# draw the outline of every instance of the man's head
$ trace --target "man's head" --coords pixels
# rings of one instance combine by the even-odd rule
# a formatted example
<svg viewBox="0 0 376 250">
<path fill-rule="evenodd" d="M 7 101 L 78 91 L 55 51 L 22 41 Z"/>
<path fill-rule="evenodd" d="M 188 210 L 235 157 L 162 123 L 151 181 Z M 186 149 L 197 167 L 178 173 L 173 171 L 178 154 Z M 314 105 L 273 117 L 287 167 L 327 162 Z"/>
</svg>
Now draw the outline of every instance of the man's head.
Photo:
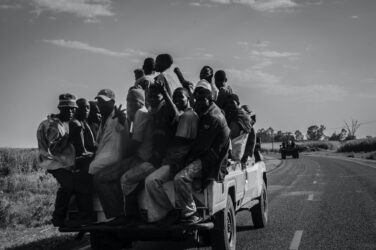
<svg viewBox="0 0 376 250">
<path fill-rule="evenodd" d="M 160 93 L 160 88 L 156 85 L 155 84 L 151 84 L 149 88 L 148 95 L 148 101 L 151 108 L 153 109 L 157 108 L 162 101 L 163 100 L 163 96 L 161 92 Z"/>
<path fill-rule="evenodd" d="M 253 126 L 256 122 L 256 114 L 253 112 L 252 111 L 248 105 L 242 105 L 241 107 L 250 118 L 251 119 L 251 123 Z"/>
<path fill-rule="evenodd" d="M 229 111 L 235 110 L 239 107 L 240 103 L 239 98 L 236 94 L 229 94 L 231 95 L 227 95 L 224 102 L 224 110 L 228 112 Z"/>
<path fill-rule="evenodd" d="M 100 90 L 95 98 L 97 100 L 97 104 L 100 111 L 102 117 L 106 117 L 105 118 L 109 116 L 113 110 L 115 105 L 115 95 L 113 91 L 109 89 L 103 89 L 101 90 Z"/>
<path fill-rule="evenodd" d="M 144 72 L 143 70 L 138 68 L 139 69 L 135 69 L 134 72 L 135 79 L 136 81 L 142 77 L 144 76 Z"/>
<path fill-rule="evenodd" d="M 64 93 L 66 94 L 61 94 L 59 97 L 59 101 L 58 108 L 60 112 L 59 115 L 60 119 L 65 122 L 66 121 L 70 121 L 74 116 L 75 112 L 77 108 L 76 100 L 75 96 L 69 93 Z"/>
<path fill-rule="evenodd" d="M 176 89 L 175 90 L 172 97 L 174 103 L 178 109 L 178 110 L 182 110 L 182 111 L 186 109 L 189 105 L 189 95 L 186 89 L 181 87 L 180 87 Z"/>
<path fill-rule="evenodd" d="M 200 80 L 204 79 L 205 80 L 209 82 L 210 83 L 212 82 L 213 74 L 213 69 L 209 66 L 205 66 L 201 69 L 200 74 Z"/>
<path fill-rule="evenodd" d="M 143 66 L 142 68 L 145 74 L 148 75 L 152 74 L 154 72 L 155 68 L 155 62 L 153 58 L 149 57 L 144 60 Z"/>
<path fill-rule="evenodd" d="M 145 105 L 144 91 L 140 89 L 130 89 L 127 95 L 127 114 L 130 120 L 133 121 L 134 119 L 135 113 Z"/>
<path fill-rule="evenodd" d="M 98 107 L 97 102 L 94 101 L 90 101 L 90 111 L 88 119 L 91 122 L 96 123 L 100 123 L 101 119 L 101 116 L 100 111 Z"/>
<path fill-rule="evenodd" d="M 217 87 L 218 88 L 224 87 L 226 82 L 227 82 L 227 79 L 226 74 L 223 70 L 219 70 L 215 72 L 214 78 L 215 84 Z"/>
<path fill-rule="evenodd" d="M 173 59 L 172 59 L 171 55 L 167 54 L 161 54 L 156 57 L 155 66 L 155 70 L 158 72 L 163 72 L 169 68 L 170 68 L 173 63 Z"/>
<path fill-rule="evenodd" d="M 84 98 L 81 98 L 76 101 L 78 107 L 76 111 L 75 116 L 78 120 L 82 121 L 88 119 L 90 111 L 90 104 L 88 100 Z"/>
<path fill-rule="evenodd" d="M 209 86 L 207 86 L 203 84 L 196 86 L 196 87 L 194 91 L 194 96 L 196 101 L 195 104 L 195 110 L 199 116 L 206 112 L 212 103 L 212 94 L 211 89 L 209 84 L 206 84 Z"/>
</svg>

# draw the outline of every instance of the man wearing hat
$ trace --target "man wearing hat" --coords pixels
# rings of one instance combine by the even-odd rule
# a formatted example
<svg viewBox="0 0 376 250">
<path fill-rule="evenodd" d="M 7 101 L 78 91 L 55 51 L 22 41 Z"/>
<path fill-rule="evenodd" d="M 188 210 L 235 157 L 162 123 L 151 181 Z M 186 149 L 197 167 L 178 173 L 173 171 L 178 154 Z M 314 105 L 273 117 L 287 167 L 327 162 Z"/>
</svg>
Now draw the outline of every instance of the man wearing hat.
<svg viewBox="0 0 376 250">
<path fill-rule="evenodd" d="M 38 127 L 37 134 L 39 153 L 39 166 L 45 169 L 55 177 L 60 186 L 57 192 L 55 205 L 55 209 L 52 216 L 52 222 L 54 226 L 64 226 L 64 220 L 70 199 L 74 191 L 74 182 L 72 170 L 75 164 L 75 150 L 73 144 L 72 146 L 69 130 L 69 123 L 72 119 L 77 108 L 75 95 L 67 93 L 59 95 L 59 105 L 58 103 L 59 115 L 52 114 L 47 117 L 47 120 L 43 121 Z"/>
<path fill-rule="evenodd" d="M 115 95 L 113 91 L 109 89 L 103 89 L 98 92 L 96 98 L 97 102 L 102 118 L 97 137 L 97 149 L 95 153 L 95 156 L 89 167 L 89 173 L 93 175 L 93 184 L 98 195 L 105 214 L 107 218 L 111 218 L 120 216 L 124 214 L 123 209 L 123 199 L 111 199 L 111 197 L 121 197 L 121 189 L 118 177 L 111 180 L 111 178 L 119 176 L 119 167 L 118 163 L 122 157 L 122 139 L 126 136 L 127 130 L 126 118 L 120 105 L 118 109 L 115 105 Z"/>
</svg>

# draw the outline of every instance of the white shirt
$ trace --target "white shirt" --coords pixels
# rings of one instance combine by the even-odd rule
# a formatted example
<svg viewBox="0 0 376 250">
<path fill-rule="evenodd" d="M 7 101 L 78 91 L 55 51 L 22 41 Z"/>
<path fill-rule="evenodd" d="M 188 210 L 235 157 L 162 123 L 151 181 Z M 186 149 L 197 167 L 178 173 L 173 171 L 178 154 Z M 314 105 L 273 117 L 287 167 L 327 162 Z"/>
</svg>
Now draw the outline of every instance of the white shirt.
<svg viewBox="0 0 376 250">
<path fill-rule="evenodd" d="M 94 174 L 104 168 L 109 167 L 117 163 L 121 159 L 122 155 L 122 133 L 124 130 L 124 126 L 119 123 L 118 118 L 113 119 L 114 110 L 107 119 L 105 123 L 101 123 L 98 133 L 97 140 L 97 148 L 94 159 L 91 163 L 89 167 L 89 173 Z"/>
</svg>

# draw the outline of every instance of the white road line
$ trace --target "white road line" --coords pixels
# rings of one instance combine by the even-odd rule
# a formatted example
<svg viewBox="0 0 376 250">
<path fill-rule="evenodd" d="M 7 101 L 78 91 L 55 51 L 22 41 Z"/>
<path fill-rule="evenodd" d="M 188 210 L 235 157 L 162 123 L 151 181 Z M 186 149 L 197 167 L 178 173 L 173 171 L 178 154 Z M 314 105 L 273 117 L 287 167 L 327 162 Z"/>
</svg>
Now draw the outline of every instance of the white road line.
<svg viewBox="0 0 376 250">
<path fill-rule="evenodd" d="M 47 228 L 42 230 L 41 229 L 40 233 L 43 233 L 47 231 L 53 229 L 51 228 Z"/>
<path fill-rule="evenodd" d="M 295 233 L 293 238 L 290 244 L 290 245 L 289 249 L 292 250 L 298 250 L 299 248 L 300 242 L 302 237 L 303 231 L 304 230 L 297 230 Z"/>
<path fill-rule="evenodd" d="M 309 194 L 308 199 L 310 201 L 314 200 L 313 199 L 314 194 L 313 196 L 313 194 Z"/>
<path fill-rule="evenodd" d="M 87 245 L 83 247 L 76 250 L 85 250 L 90 249 L 90 245 Z"/>
<path fill-rule="evenodd" d="M 317 181 L 313 181 L 313 184 L 317 184 Z"/>
</svg>

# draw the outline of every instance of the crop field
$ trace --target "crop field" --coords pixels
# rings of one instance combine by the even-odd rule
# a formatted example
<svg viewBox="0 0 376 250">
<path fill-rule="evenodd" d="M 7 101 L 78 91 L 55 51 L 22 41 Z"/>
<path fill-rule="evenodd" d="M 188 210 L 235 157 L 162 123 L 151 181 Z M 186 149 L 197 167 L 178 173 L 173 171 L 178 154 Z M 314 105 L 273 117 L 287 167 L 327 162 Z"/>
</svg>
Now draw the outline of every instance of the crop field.
<svg viewBox="0 0 376 250">
<path fill-rule="evenodd" d="M 376 138 L 371 138 L 369 139 L 360 139 L 348 141 L 346 142 L 338 148 L 338 152 L 367 152 L 376 151 Z"/>
</svg>

